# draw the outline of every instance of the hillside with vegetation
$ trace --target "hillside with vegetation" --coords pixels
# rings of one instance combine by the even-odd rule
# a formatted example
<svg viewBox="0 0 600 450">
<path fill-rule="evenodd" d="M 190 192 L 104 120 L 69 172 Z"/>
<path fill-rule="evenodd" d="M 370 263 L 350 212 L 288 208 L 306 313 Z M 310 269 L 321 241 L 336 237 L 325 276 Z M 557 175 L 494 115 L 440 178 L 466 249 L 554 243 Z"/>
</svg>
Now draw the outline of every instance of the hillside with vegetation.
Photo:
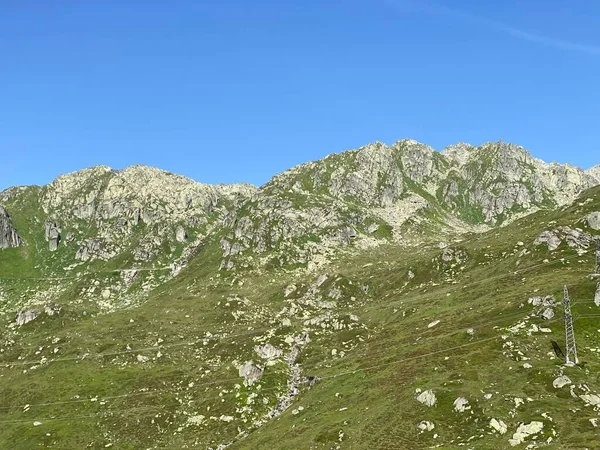
<svg viewBox="0 0 600 450">
<path fill-rule="evenodd" d="M 600 280 L 595 275 L 596 241 L 600 236 L 600 172 L 537 160 L 521 147 L 501 142 L 476 147 L 461 143 L 439 152 L 413 140 L 388 145 L 377 143 L 292 168 L 259 188 L 248 185 L 206 185 L 153 168 L 136 166 L 120 171 L 100 166 L 61 177 L 45 187 L 13 187 L 0 195 L 0 447 L 15 449 L 47 448 L 136 449 L 182 448 L 239 449 L 599 448 L 600 415 Z M 571 298 L 580 364 L 565 365 L 562 303 L 565 284 Z"/>
</svg>

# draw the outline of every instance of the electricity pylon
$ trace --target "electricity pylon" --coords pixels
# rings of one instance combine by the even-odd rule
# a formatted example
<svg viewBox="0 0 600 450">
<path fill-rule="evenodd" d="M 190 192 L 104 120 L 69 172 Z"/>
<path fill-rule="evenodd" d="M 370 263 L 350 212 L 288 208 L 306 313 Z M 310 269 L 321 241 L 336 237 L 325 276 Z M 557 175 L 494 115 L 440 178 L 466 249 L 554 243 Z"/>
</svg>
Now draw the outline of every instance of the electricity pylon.
<svg viewBox="0 0 600 450">
<path fill-rule="evenodd" d="M 599 274 L 600 272 L 600 238 L 597 238 L 596 255 L 595 274 Z"/>
<path fill-rule="evenodd" d="M 566 364 L 577 364 L 579 363 L 577 355 L 577 352 L 575 340 L 573 322 L 571 312 L 569 294 L 567 286 L 565 284 L 564 289 L 564 321 L 565 329 L 566 349 L 565 353 L 566 357 Z"/>
</svg>

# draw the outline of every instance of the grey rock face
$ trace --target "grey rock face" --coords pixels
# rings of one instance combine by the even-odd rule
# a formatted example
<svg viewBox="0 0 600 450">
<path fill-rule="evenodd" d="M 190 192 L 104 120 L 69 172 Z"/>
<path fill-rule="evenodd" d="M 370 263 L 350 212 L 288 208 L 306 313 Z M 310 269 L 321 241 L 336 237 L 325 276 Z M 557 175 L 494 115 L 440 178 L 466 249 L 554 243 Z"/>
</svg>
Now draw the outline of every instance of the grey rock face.
<svg viewBox="0 0 600 450">
<path fill-rule="evenodd" d="M 541 316 L 543 320 L 548 320 L 552 319 L 555 315 L 554 310 L 551 308 L 546 308 L 542 314 Z"/>
<path fill-rule="evenodd" d="M 597 288 L 595 293 L 595 297 L 594 300 L 595 305 L 600 307 L 600 283 L 598 283 Z"/>
<path fill-rule="evenodd" d="M 27 311 L 22 311 L 17 314 L 15 320 L 17 326 L 21 326 L 26 324 L 34 320 L 39 316 L 39 312 L 33 310 L 29 310 Z"/>
<path fill-rule="evenodd" d="M 49 243 L 49 251 L 56 251 L 58 247 L 59 243 L 61 239 L 61 229 L 59 224 L 54 222 L 47 222 L 45 225 L 45 235 L 46 239 Z"/>
<path fill-rule="evenodd" d="M 553 251 L 557 249 L 560 245 L 562 241 L 556 234 L 550 231 L 545 231 L 538 236 L 534 242 L 534 245 L 538 246 L 541 245 L 546 245 L 549 251 Z"/>
<path fill-rule="evenodd" d="M 188 236 L 186 231 L 182 226 L 178 226 L 176 232 L 176 240 L 179 242 L 184 242 L 187 240 Z"/>
<path fill-rule="evenodd" d="M 244 379 L 245 384 L 251 385 L 263 376 L 263 370 L 254 365 L 253 361 L 249 361 L 242 365 L 239 369 L 239 376 Z"/>
<path fill-rule="evenodd" d="M 429 407 L 433 407 L 437 403 L 437 399 L 433 391 L 432 390 L 428 390 L 421 393 L 416 397 L 417 401 Z"/>
<path fill-rule="evenodd" d="M 115 254 L 112 252 L 107 250 L 103 242 L 97 239 L 90 239 L 85 241 L 81 247 L 77 251 L 75 257 L 77 260 L 87 261 L 95 259 L 99 259 L 106 260 L 112 258 Z"/>
<path fill-rule="evenodd" d="M 589 215 L 586 218 L 588 226 L 594 230 L 600 230 L 600 212 L 594 212 Z"/>
<path fill-rule="evenodd" d="M 20 246 L 22 242 L 21 239 L 14 228 L 9 213 L 3 208 L 5 207 L 0 206 L 0 249 L 4 249 L 16 247 Z"/>
</svg>

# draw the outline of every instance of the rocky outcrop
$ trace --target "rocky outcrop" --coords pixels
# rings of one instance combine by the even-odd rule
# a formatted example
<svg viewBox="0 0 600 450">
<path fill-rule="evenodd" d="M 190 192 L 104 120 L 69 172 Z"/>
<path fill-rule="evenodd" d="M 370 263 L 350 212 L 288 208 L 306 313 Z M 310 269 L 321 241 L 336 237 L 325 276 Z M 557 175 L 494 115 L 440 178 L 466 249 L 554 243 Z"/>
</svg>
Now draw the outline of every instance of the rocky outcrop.
<svg viewBox="0 0 600 450">
<path fill-rule="evenodd" d="M 553 382 L 553 387 L 557 389 L 559 389 L 572 383 L 569 377 L 565 375 L 564 375 L 557 377 Z"/>
<path fill-rule="evenodd" d="M 248 386 L 251 386 L 255 382 L 262 377 L 264 371 L 255 365 L 254 365 L 253 361 L 248 361 L 239 367 L 239 376 L 244 379 L 244 383 Z"/>
<path fill-rule="evenodd" d="M 34 320 L 39 316 L 39 312 L 37 311 L 32 310 L 28 310 L 26 311 L 22 311 L 18 313 L 17 314 L 15 320 L 17 326 L 22 326 Z"/>
<path fill-rule="evenodd" d="M 600 230 L 600 212 L 594 212 L 590 214 L 586 217 L 586 219 L 587 225 L 594 230 Z"/>
<path fill-rule="evenodd" d="M 49 243 L 49 251 L 57 251 L 59 243 L 61 239 L 61 229 L 59 224 L 55 222 L 47 222 L 45 225 L 45 235 L 46 239 Z"/>
<path fill-rule="evenodd" d="M 437 404 L 437 399 L 433 391 L 429 390 L 422 392 L 416 397 L 417 401 L 429 407 L 435 406 L 436 402 Z"/>
<path fill-rule="evenodd" d="M 506 433 L 507 431 L 507 425 L 501 420 L 497 420 L 499 419 L 492 418 L 490 422 L 490 427 L 497 432 L 502 435 Z"/>
<path fill-rule="evenodd" d="M 553 251 L 557 249 L 560 245 L 562 241 L 556 234 L 550 231 L 544 231 L 538 236 L 534 242 L 534 246 L 546 245 L 549 251 Z"/>
<path fill-rule="evenodd" d="M 176 240 L 179 242 L 185 242 L 188 238 L 187 232 L 186 231 L 182 226 L 178 226 L 176 230 Z"/>
<path fill-rule="evenodd" d="M 0 249 L 4 249 L 16 247 L 20 246 L 22 242 L 21 239 L 12 225 L 12 221 L 10 216 L 3 206 L 0 205 Z"/>
<path fill-rule="evenodd" d="M 97 239 L 89 239 L 83 243 L 81 247 L 77 251 L 75 257 L 77 260 L 87 261 L 96 259 L 107 260 L 115 256 L 114 252 L 107 250 L 105 244 L 101 241 Z"/>
<path fill-rule="evenodd" d="M 524 442 L 528 438 L 535 436 L 543 430 L 544 426 L 543 422 L 533 421 L 528 424 L 521 424 L 518 428 L 516 432 L 513 436 L 509 441 L 511 446 L 516 446 Z"/>
</svg>

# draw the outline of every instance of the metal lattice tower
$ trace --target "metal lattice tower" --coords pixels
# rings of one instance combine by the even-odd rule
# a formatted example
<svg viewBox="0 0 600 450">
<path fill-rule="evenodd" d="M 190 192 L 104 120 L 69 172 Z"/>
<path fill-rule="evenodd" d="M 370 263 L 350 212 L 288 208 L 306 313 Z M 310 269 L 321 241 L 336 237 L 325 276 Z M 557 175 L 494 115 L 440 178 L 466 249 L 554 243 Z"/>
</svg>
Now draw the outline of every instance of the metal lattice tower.
<svg viewBox="0 0 600 450">
<path fill-rule="evenodd" d="M 600 238 L 597 238 L 596 255 L 595 274 L 599 274 L 600 272 Z"/>
<path fill-rule="evenodd" d="M 565 353 L 566 357 L 566 363 L 568 364 L 573 363 L 577 364 L 579 363 L 577 355 L 577 352 L 575 340 L 573 322 L 571 312 L 569 294 L 567 286 L 565 284 L 564 291 L 564 323 L 565 327 L 566 349 Z"/>
</svg>

